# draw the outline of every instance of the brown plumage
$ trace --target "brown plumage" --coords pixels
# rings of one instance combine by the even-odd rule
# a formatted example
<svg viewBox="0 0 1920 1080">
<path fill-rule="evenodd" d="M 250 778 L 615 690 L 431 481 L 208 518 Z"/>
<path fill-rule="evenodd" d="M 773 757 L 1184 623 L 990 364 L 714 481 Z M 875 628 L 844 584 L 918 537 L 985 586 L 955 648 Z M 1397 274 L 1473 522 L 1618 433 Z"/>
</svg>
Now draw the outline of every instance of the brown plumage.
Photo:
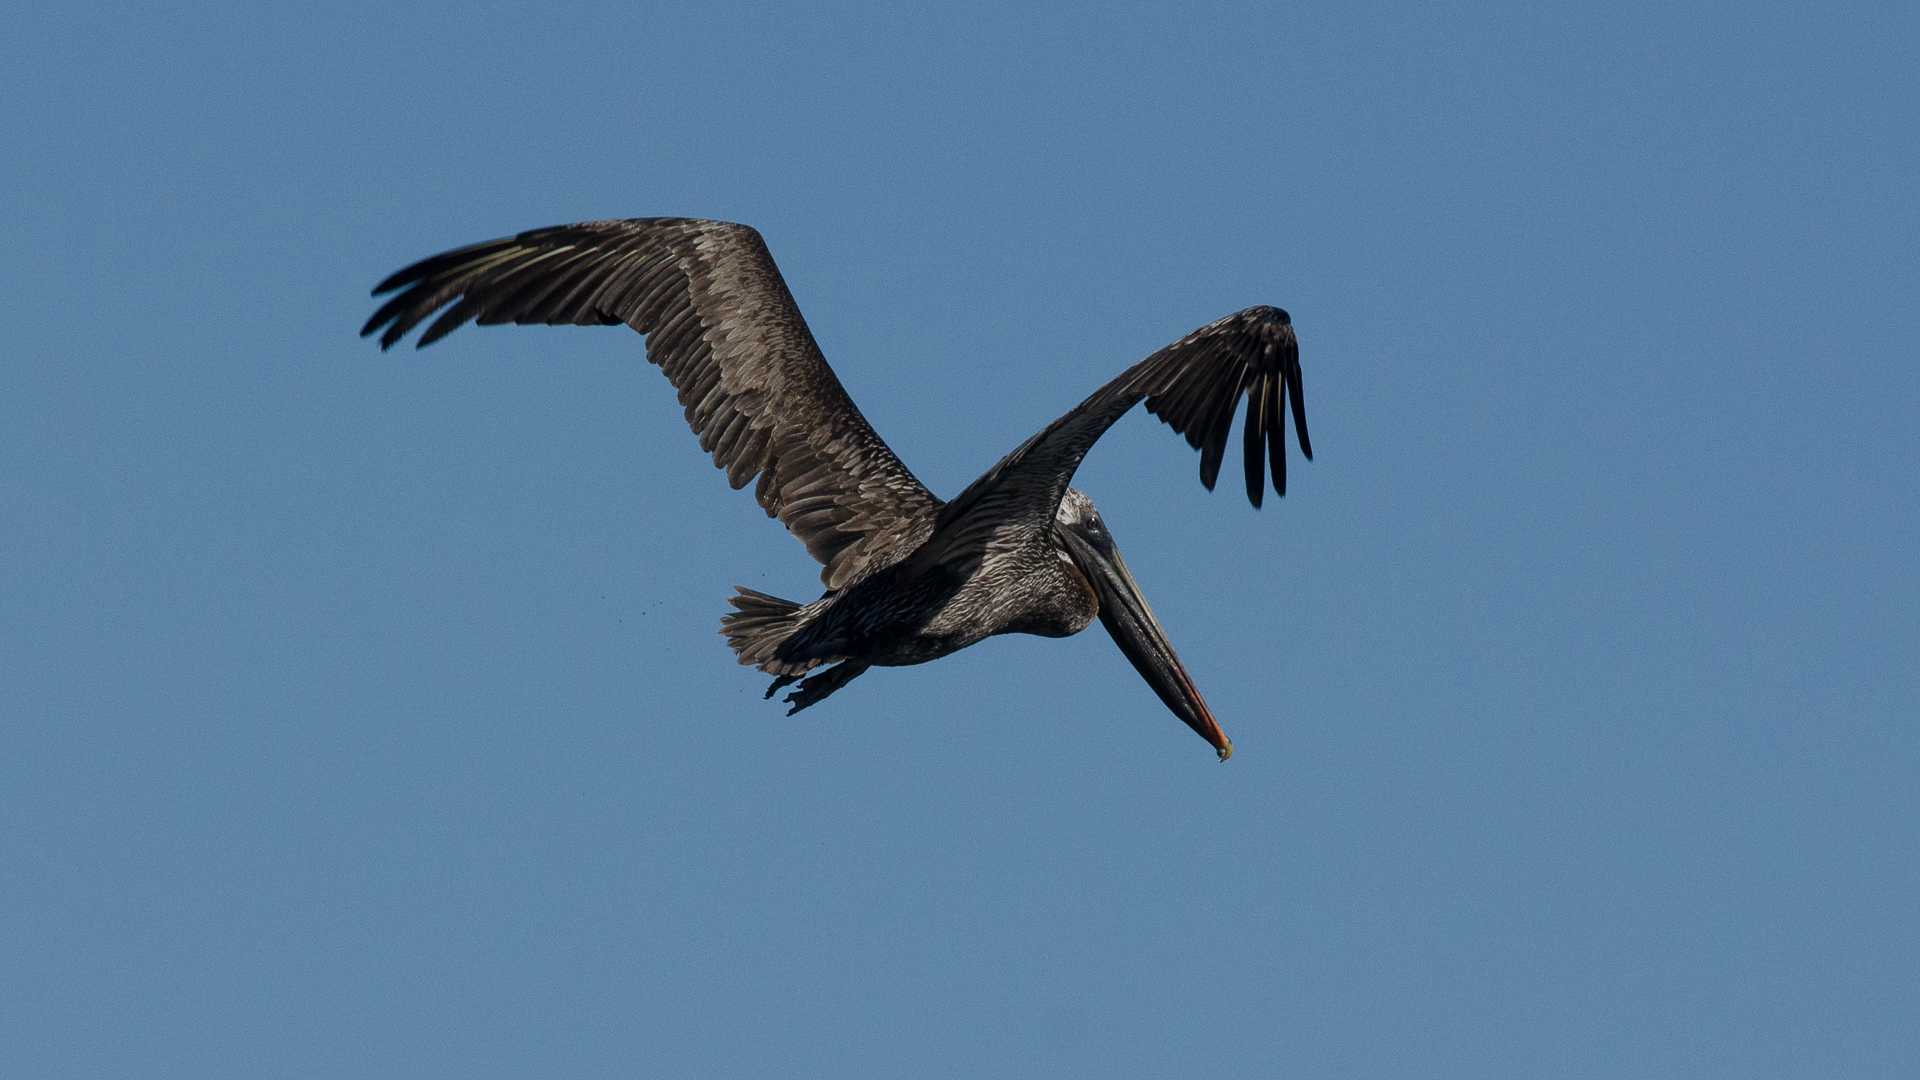
<svg viewBox="0 0 1920 1080">
<path fill-rule="evenodd" d="M 659 217 L 591 222 L 541 229 L 448 252 L 408 267 L 379 283 L 375 295 L 401 289 L 362 328 L 387 348 L 439 311 L 417 343 L 423 348 L 465 323 L 626 324 L 647 336 L 646 354 L 672 381 L 693 431 L 736 489 L 757 478 L 756 498 L 821 561 L 825 596 L 804 605 L 741 588 L 722 627 L 741 660 L 778 677 L 768 694 L 821 664 L 840 666 L 806 679 L 788 699 L 798 712 L 871 666 L 920 663 L 1005 631 L 1060 636 L 1082 630 L 1097 614 L 1167 704 L 1227 756 L 1232 750 L 1154 621 L 1089 500 L 1067 486 L 1081 459 L 1103 432 L 1140 401 L 1201 451 L 1201 481 L 1214 487 L 1240 398 L 1250 399 L 1243 441 L 1248 498 L 1260 506 L 1269 462 L 1276 491 L 1286 493 L 1284 434 L 1289 404 L 1300 449 L 1310 459 L 1295 335 L 1285 310 L 1251 307 L 1200 328 L 1134 365 L 1016 449 L 947 504 L 927 490 L 874 432 L 828 366 L 758 232 L 741 224 Z"/>
</svg>

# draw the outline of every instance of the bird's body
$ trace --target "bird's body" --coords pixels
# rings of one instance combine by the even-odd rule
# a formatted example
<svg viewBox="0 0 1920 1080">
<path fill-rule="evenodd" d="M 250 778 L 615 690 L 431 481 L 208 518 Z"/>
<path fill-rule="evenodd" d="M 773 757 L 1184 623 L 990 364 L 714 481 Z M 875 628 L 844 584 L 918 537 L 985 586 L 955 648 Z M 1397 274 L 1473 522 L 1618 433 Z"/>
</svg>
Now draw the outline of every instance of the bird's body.
<svg viewBox="0 0 1920 1080">
<path fill-rule="evenodd" d="M 1099 608 L 1097 595 L 1083 573 L 1050 542 L 1039 542 L 988 551 L 971 566 L 954 566 L 930 560 L 923 563 L 910 558 L 923 545 L 902 544 L 874 560 L 881 567 L 867 577 L 821 599 L 765 669 L 784 675 L 818 663 L 851 658 L 879 666 L 912 665 L 939 658 L 1000 633 L 1023 633 L 1062 638 L 1083 630 L 1095 619 Z"/>
<path fill-rule="evenodd" d="M 553 227 L 448 252 L 392 275 L 374 293 L 400 289 L 365 325 L 387 347 L 441 308 L 452 305 L 420 338 L 423 347 L 466 321 L 629 325 L 647 336 L 647 353 L 676 386 L 690 425 L 736 489 L 757 478 L 756 497 L 823 562 L 824 596 L 804 605 L 740 587 L 721 628 L 741 661 L 777 677 L 768 694 L 807 675 L 788 699 L 795 712 L 819 701 L 870 667 L 910 665 L 936 659 L 1000 633 L 1071 636 L 1099 618 L 1167 705 L 1227 757 L 1232 748 L 1169 645 L 1087 495 L 1067 486 L 1083 455 L 1109 426 L 1142 400 L 1202 452 L 1202 481 L 1212 488 L 1240 397 L 1250 399 L 1244 440 L 1249 499 L 1259 506 L 1269 460 L 1278 492 L 1285 491 L 1284 410 L 1289 403 L 1302 451 L 1309 456 L 1295 336 L 1287 313 L 1271 306 L 1246 309 L 1201 328 L 1138 363 L 1008 455 L 949 503 L 929 493 L 872 430 L 828 367 L 758 233 L 743 225 L 693 219 L 635 219 Z"/>
</svg>

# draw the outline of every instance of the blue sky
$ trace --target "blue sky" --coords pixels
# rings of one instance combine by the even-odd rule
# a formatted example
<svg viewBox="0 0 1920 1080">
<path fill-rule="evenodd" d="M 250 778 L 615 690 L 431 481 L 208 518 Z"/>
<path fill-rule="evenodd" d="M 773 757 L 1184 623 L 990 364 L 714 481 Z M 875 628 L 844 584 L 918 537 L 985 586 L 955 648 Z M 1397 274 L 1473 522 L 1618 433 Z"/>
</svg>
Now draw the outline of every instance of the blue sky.
<svg viewBox="0 0 1920 1080">
<path fill-rule="evenodd" d="M 968 7 L 738 6 L 63 5 L 12 13 L 0 53 L 0 299 L 9 320 L 0 419 L 0 1073 L 44 1077 L 1896 1076 L 1920 1070 L 1920 370 L 1918 17 L 1893 5 Z M 425 254 L 547 223 L 660 213 L 737 219 L 761 229 L 830 360 L 877 430 L 943 496 L 1128 364 L 1205 321 L 1258 302 L 1293 312 L 1317 457 L 1263 511 L 1196 483 L 1197 456 L 1148 415 L 1123 420 L 1078 474 L 1238 750 L 1225 766 L 1157 701 L 1105 636 L 996 639 L 930 666 L 876 672 L 789 720 L 713 633 L 732 584 L 811 599 L 817 566 L 702 458 L 664 381 L 626 329 L 469 328 L 419 354 L 358 340 L 374 281 Z"/>
</svg>

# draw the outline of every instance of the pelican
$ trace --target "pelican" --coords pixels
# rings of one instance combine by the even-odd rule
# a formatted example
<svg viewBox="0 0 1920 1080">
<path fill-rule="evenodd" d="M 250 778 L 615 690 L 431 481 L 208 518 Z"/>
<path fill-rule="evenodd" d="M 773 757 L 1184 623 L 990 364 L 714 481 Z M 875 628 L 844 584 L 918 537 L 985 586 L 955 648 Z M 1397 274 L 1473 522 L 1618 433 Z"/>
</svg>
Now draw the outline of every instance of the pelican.
<svg viewBox="0 0 1920 1080">
<path fill-rule="evenodd" d="M 798 680 L 788 715 L 816 704 L 871 667 L 923 664 L 1001 633 L 1071 636 L 1098 619 L 1167 707 L 1227 759 L 1234 749 L 1159 625 L 1089 496 L 1068 485 L 1085 454 L 1109 427 L 1140 402 L 1200 451 L 1200 482 L 1213 489 L 1241 397 L 1249 399 L 1243 439 L 1247 496 L 1259 508 L 1270 462 L 1274 489 L 1286 494 L 1285 398 L 1302 455 L 1311 460 L 1295 332 L 1286 310 L 1253 306 L 1201 327 L 1135 364 L 1001 459 L 950 502 L 924 487 L 870 426 L 827 364 L 759 232 L 745 225 L 684 217 L 593 221 L 539 229 L 446 252 L 401 269 L 374 287 L 373 296 L 395 292 L 361 329 L 388 349 L 438 311 L 416 346 L 428 346 L 464 324 L 627 325 L 646 337 L 646 357 L 671 380 L 692 430 L 735 490 L 755 481 L 755 498 L 822 562 L 823 596 L 803 604 L 738 586 L 720 628 L 740 662 L 775 677 L 765 697 Z"/>
</svg>

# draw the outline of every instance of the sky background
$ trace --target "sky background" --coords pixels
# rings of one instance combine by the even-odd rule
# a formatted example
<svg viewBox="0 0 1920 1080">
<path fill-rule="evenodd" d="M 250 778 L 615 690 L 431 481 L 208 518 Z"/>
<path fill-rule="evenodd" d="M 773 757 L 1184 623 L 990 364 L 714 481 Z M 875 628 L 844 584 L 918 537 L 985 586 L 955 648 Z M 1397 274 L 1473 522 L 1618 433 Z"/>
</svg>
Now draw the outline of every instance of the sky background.
<svg viewBox="0 0 1920 1080">
<path fill-rule="evenodd" d="M 0 1074 L 22 1077 L 1891 1077 L 1920 1075 L 1920 78 L 1920 9 L 1891 4 L 977 6 L 916 13 L 898 5 L 68 4 L 10 8 L 0 44 L 0 313 Z M 671 213 L 739 220 L 761 229 L 827 356 L 878 432 L 944 497 L 1128 364 L 1202 323 L 1257 302 L 1289 308 L 1299 331 L 1316 461 L 1293 460 L 1288 498 L 1250 509 L 1233 462 L 1209 495 L 1183 442 L 1142 412 L 1116 426 L 1078 474 L 1239 752 L 1227 765 L 1162 707 L 1099 628 L 1065 641 L 1002 637 L 922 668 L 878 670 L 790 720 L 714 633 L 733 584 L 811 600 L 818 567 L 699 454 L 670 389 L 627 329 L 467 328 L 420 354 L 357 339 L 380 277 L 443 249 L 562 221 Z"/>
</svg>

